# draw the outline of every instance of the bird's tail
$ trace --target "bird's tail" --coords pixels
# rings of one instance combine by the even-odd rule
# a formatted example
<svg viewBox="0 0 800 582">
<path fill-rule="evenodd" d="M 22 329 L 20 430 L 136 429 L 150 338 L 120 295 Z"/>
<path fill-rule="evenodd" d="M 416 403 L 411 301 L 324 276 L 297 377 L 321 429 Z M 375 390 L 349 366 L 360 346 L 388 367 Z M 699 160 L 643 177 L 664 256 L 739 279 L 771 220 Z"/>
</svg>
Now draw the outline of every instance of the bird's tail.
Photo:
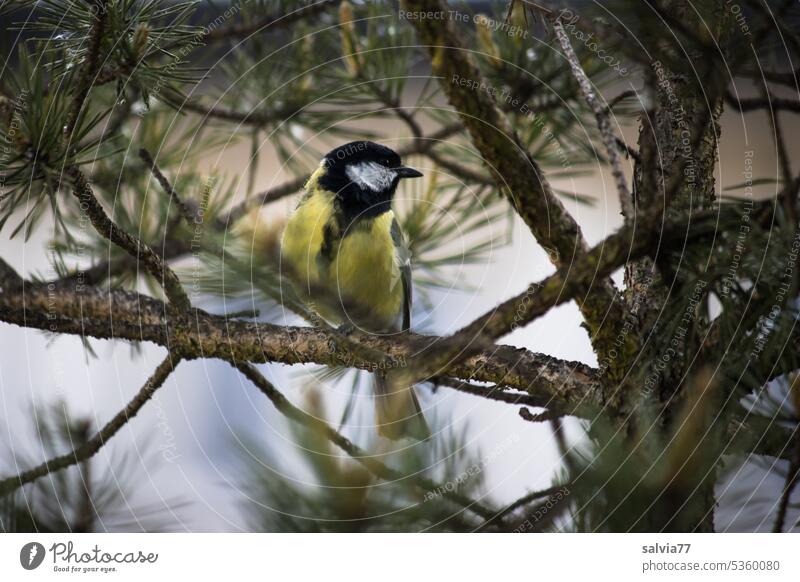
<svg viewBox="0 0 800 582">
<path fill-rule="evenodd" d="M 379 435 L 392 440 L 399 440 L 403 438 L 411 438 L 422 441 L 428 439 L 431 435 L 430 430 L 423 414 L 413 386 L 403 387 L 391 386 L 384 375 L 379 372 L 374 374 L 375 387 L 376 419 Z"/>
</svg>

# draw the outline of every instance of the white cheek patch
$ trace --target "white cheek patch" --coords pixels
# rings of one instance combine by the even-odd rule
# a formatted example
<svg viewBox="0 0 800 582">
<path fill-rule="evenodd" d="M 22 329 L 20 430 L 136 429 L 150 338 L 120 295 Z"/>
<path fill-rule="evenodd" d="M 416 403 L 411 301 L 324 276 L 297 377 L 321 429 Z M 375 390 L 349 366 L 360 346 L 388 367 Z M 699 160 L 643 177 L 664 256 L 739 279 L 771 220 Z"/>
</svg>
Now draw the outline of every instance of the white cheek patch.
<svg viewBox="0 0 800 582">
<path fill-rule="evenodd" d="M 362 188 L 367 188 L 375 192 L 381 192 L 390 188 L 396 175 L 394 171 L 379 164 L 374 162 L 362 162 L 357 164 L 347 166 L 346 171 L 347 177 Z"/>
</svg>

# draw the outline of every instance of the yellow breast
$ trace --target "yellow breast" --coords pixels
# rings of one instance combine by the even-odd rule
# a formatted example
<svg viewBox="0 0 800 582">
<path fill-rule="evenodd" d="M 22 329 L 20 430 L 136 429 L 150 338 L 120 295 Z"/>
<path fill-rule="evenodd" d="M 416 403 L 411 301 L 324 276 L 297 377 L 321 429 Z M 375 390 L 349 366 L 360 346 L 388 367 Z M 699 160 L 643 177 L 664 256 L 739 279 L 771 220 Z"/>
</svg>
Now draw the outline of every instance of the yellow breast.
<svg viewBox="0 0 800 582">
<path fill-rule="evenodd" d="M 299 292 L 314 302 L 312 306 L 319 314 L 335 323 L 351 322 L 370 331 L 381 331 L 396 328 L 402 311 L 404 296 L 397 254 L 391 233 L 394 214 L 390 211 L 370 220 L 358 221 L 338 242 L 330 261 L 319 260 L 327 226 L 334 219 L 333 195 L 313 187 L 311 180 L 309 194 L 288 221 L 282 241 L 282 259 Z"/>
</svg>

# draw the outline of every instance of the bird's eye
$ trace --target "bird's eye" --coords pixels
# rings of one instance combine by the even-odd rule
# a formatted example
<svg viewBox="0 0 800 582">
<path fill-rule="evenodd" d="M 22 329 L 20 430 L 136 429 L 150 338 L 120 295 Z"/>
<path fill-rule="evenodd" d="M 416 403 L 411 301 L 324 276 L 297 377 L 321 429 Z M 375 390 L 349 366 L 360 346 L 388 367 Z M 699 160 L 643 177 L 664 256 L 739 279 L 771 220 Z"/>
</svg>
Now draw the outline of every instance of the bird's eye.
<svg viewBox="0 0 800 582">
<path fill-rule="evenodd" d="M 379 162 L 383 165 L 387 167 L 389 167 L 391 166 L 391 162 L 388 158 L 384 158 Z"/>
</svg>

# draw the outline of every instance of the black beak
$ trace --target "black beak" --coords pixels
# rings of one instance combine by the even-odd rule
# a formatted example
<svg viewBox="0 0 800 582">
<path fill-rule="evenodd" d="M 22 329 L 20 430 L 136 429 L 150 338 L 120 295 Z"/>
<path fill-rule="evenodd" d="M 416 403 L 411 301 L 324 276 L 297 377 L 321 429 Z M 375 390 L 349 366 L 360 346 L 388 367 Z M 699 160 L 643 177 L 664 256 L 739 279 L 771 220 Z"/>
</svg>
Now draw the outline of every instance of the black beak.
<svg viewBox="0 0 800 582">
<path fill-rule="evenodd" d="M 399 167 L 394 170 L 400 178 L 412 178 L 421 177 L 424 175 L 416 169 L 409 167 Z"/>
</svg>

